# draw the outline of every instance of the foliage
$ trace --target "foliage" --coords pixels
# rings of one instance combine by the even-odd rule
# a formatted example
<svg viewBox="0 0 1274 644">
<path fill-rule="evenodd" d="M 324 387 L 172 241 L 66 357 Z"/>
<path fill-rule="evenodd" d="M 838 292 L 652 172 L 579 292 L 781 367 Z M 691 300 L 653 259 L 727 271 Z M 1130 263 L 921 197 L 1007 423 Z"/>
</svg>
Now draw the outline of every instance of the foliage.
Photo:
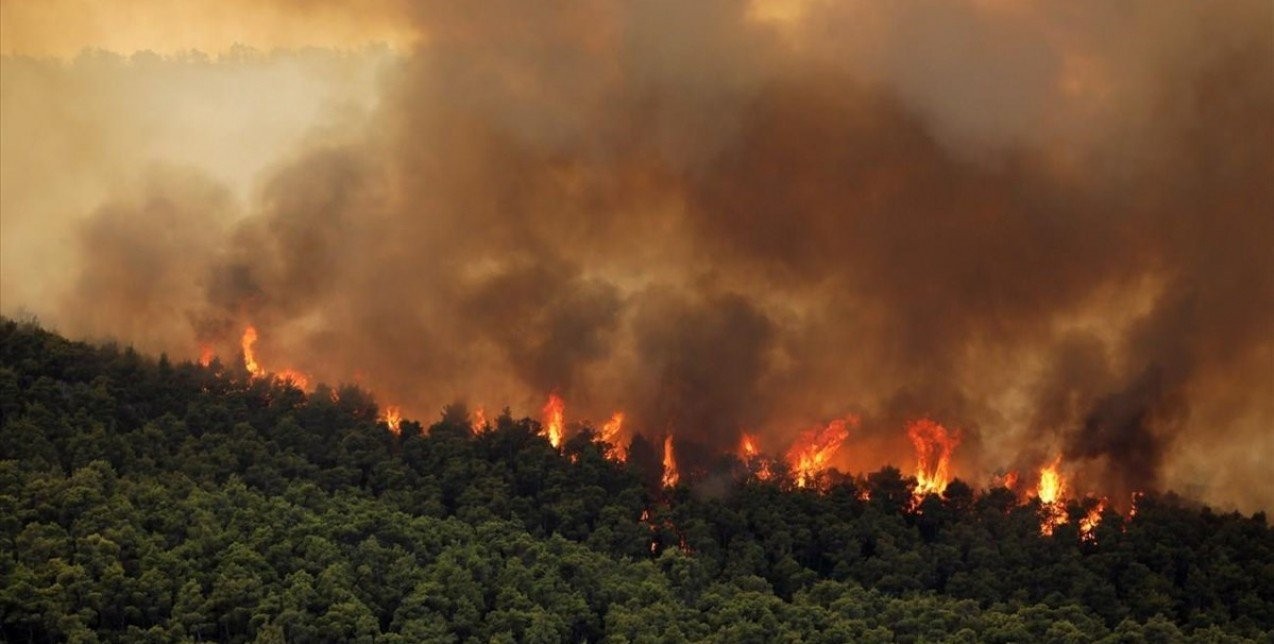
<svg viewBox="0 0 1274 644">
<path fill-rule="evenodd" d="M 1081 539 L 1070 521 L 1051 536 L 1039 535 L 1038 507 L 1019 505 L 1004 491 L 975 492 L 959 482 L 910 510 L 908 480 L 889 467 L 862 480 L 834 479 L 824 491 L 795 489 L 783 482 L 738 481 L 726 492 L 708 496 L 685 486 L 667 493 L 651 487 L 649 473 L 605 459 L 604 447 L 585 432 L 555 451 L 539 433 L 537 422 L 501 415 L 490 432 L 472 435 L 464 407 L 452 406 L 426 431 L 406 420 L 398 436 L 387 430 L 370 395 L 352 387 L 305 392 L 215 363 L 208 367 L 146 358 L 129 349 L 71 342 L 28 324 L 3 320 L 0 327 L 0 632 L 5 641 L 605 641 L 620 642 L 711 641 L 1147 641 L 1260 639 L 1274 629 L 1274 536 L 1262 515 L 1219 514 L 1169 496 L 1145 496 L 1130 521 L 1108 511 L 1091 540 Z"/>
</svg>

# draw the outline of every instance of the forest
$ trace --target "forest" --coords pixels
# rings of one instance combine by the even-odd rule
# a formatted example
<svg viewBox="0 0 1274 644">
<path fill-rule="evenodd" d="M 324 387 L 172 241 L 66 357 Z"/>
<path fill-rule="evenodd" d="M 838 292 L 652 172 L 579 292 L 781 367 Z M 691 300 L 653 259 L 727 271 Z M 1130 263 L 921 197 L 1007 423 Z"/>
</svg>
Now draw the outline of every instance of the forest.
<svg viewBox="0 0 1274 644">
<path fill-rule="evenodd" d="M 624 463 L 611 458 L 597 433 L 582 427 L 555 449 L 535 421 L 505 412 L 478 432 L 463 404 L 448 405 L 436 418 L 387 426 L 371 392 L 350 386 L 303 391 L 285 379 L 252 376 L 240 366 L 145 356 L 130 348 L 70 341 L 29 322 L 3 319 L 0 326 L 0 637 L 8 642 L 330 641 L 403 642 L 920 642 L 1071 642 L 1274 641 L 1274 536 L 1264 515 L 1219 511 L 1170 493 L 1147 492 L 1127 516 L 1107 510 L 1090 534 L 1081 534 L 1075 519 L 1041 535 L 1039 503 L 1023 503 L 1003 488 L 977 489 L 956 479 L 944 492 L 913 500 L 915 481 L 893 467 L 853 477 L 829 472 L 817 486 L 796 487 L 788 474 L 761 478 L 731 455 L 721 455 L 728 477 L 661 486 L 656 446 L 637 436 Z M 1092 509 L 1075 500 L 1067 510 L 1076 519 Z"/>
</svg>

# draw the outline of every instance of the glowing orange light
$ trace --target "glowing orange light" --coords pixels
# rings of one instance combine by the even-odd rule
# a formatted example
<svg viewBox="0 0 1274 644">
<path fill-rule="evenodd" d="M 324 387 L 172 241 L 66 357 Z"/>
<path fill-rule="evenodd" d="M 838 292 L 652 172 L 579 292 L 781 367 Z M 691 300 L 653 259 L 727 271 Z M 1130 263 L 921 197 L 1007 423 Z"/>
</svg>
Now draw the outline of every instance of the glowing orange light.
<svg viewBox="0 0 1274 644">
<path fill-rule="evenodd" d="M 255 355 L 254 346 L 258 338 L 257 330 L 252 325 L 248 325 L 243 334 L 241 341 L 241 346 L 244 357 L 244 365 L 246 369 L 253 377 L 257 377 L 262 374 L 262 370 L 257 361 Z"/>
<path fill-rule="evenodd" d="M 382 420 L 386 425 L 390 431 L 396 435 L 399 435 L 401 431 L 401 413 L 399 407 L 395 406 L 387 406 L 383 413 Z"/>
<path fill-rule="evenodd" d="M 480 434 L 485 432 L 489 426 L 483 407 L 479 407 L 474 411 L 471 423 L 471 429 L 474 434 Z"/>
<path fill-rule="evenodd" d="M 795 484 L 799 487 L 805 487 L 813 483 L 818 473 L 828 468 L 831 460 L 847 438 L 851 427 L 858 425 L 858 417 L 849 416 L 843 419 L 834 420 L 824 427 L 807 430 L 800 435 L 788 452 L 787 461 L 794 477 Z"/>
<path fill-rule="evenodd" d="M 555 393 L 551 393 L 543 409 L 543 429 L 553 447 L 558 448 L 562 443 L 564 432 L 564 401 Z"/>
<path fill-rule="evenodd" d="M 676 486 L 679 481 L 679 474 L 674 453 L 673 438 L 671 433 L 664 438 L 663 453 L 663 464 L 662 485 L 666 488 L 671 488 Z"/>
<path fill-rule="evenodd" d="M 909 437 L 915 448 L 917 457 L 916 476 L 917 483 L 914 493 L 918 499 L 929 494 L 942 494 L 951 480 L 950 462 L 951 454 L 961 439 L 958 431 L 950 431 L 940 424 L 928 418 L 923 418 L 909 423 L 907 430 Z"/>
<path fill-rule="evenodd" d="M 622 433 L 625 416 L 623 412 L 617 411 L 612 415 L 611 419 L 601 427 L 601 439 L 608 445 L 606 455 L 613 460 L 623 462 L 627 461 L 627 448 Z"/>
<path fill-rule="evenodd" d="M 214 351 L 212 347 L 208 345 L 201 345 L 200 350 L 200 356 L 197 363 L 205 367 L 209 366 L 214 358 Z"/>
</svg>

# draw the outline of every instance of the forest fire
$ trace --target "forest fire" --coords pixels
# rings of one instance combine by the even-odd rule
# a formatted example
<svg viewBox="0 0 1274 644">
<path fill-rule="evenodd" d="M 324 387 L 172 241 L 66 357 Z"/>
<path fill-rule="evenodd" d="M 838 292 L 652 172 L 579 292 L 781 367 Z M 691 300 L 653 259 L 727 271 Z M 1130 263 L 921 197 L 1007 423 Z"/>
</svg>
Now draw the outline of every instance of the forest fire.
<svg viewBox="0 0 1274 644">
<path fill-rule="evenodd" d="M 484 408 L 478 407 L 473 411 L 471 422 L 471 430 L 475 435 L 484 433 L 489 427 Z"/>
<path fill-rule="evenodd" d="M 818 473 L 828 468 L 831 460 L 847 438 L 851 427 L 857 425 L 858 417 L 849 416 L 845 418 L 834 420 L 824 427 L 807 430 L 800 435 L 787 454 L 787 462 L 793 474 L 795 483 L 799 488 L 812 485 Z"/>
<path fill-rule="evenodd" d="M 215 356 L 213 348 L 208 345 L 200 345 L 200 354 L 197 362 L 200 366 L 207 367 L 210 365 Z"/>
<path fill-rule="evenodd" d="M 669 434 L 665 436 L 663 444 L 662 472 L 661 483 L 664 488 L 672 488 L 678 485 L 680 477 L 674 451 L 673 436 Z"/>
<path fill-rule="evenodd" d="M 612 416 L 601 428 L 600 438 L 607 444 L 606 457 L 619 462 L 627 462 L 627 442 L 622 433 L 625 416 L 623 412 L 615 412 Z"/>
<path fill-rule="evenodd" d="M 400 407 L 395 406 L 387 406 L 384 411 L 381 419 L 386 425 L 391 432 L 398 436 L 401 432 L 401 423 L 402 419 Z"/>
<path fill-rule="evenodd" d="M 920 498 L 929 494 L 943 494 L 952 477 L 950 466 L 951 453 L 961 440 L 959 431 L 949 431 L 942 425 L 928 418 L 923 418 L 912 422 L 907 427 L 908 436 L 915 447 L 917 459 L 915 497 Z"/>
<path fill-rule="evenodd" d="M 752 473 L 758 480 L 767 481 L 773 478 L 773 472 L 770 460 L 763 456 L 756 439 L 753 435 L 743 432 L 741 436 L 738 456 L 743 463 L 748 466 Z"/>
<path fill-rule="evenodd" d="M 258 333 L 254 326 L 248 325 L 245 329 L 241 339 L 241 347 L 246 370 L 254 377 L 259 377 L 263 372 L 256 359 L 254 346 L 258 338 Z"/>
<path fill-rule="evenodd" d="M 1041 469 L 1039 480 L 1035 495 L 1041 503 L 1041 520 L 1040 533 L 1046 535 L 1052 535 L 1057 527 L 1067 522 L 1067 515 L 1064 500 L 1065 482 L 1060 471 L 1060 455 L 1052 462 Z"/>
<path fill-rule="evenodd" d="M 554 448 L 560 448 L 563 440 L 565 423 L 564 418 L 565 405 L 563 399 L 556 393 L 551 393 L 542 410 L 543 417 L 542 430 Z"/>
</svg>

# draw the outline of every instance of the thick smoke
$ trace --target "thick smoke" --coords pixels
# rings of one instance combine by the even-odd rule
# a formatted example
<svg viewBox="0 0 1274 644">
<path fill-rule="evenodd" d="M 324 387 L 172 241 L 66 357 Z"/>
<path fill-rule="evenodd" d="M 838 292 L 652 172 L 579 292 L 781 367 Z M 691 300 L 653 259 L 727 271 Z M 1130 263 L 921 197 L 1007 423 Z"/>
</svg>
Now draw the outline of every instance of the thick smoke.
<svg viewBox="0 0 1274 644">
<path fill-rule="evenodd" d="M 1274 8 L 1261 0 L 1192 7 L 1157 3 L 1036 8 L 985 3 L 800 5 L 785 13 L 737 2 L 424 4 L 411 13 L 425 40 L 383 80 L 380 109 L 346 141 L 317 138 L 272 172 L 238 224 L 223 232 L 200 225 L 216 191 L 193 180 L 167 181 L 156 195 L 105 207 L 85 226 L 81 277 L 58 322 L 180 352 L 176 338 L 213 343 L 229 356 L 244 323 L 257 324 L 266 367 L 299 367 L 327 380 L 358 380 L 425 417 L 451 399 L 534 411 L 550 389 L 565 395 L 569 415 L 600 420 L 623 408 L 637 430 L 729 449 L 742 429 L 758 429 L 776 452 L 801 429 L 854 411 L 865 420 L 844 448 L 870 460 L 910 463 L 902 421 L 924 415 L 965 430 L 956 472 L 975 479 L 1003 467 L 1034 467 L 1057 453 L 1083 472 L 1082 488 L 1117 495 L 1171 484 L 1249 508 L 1274 502 L 1256 467 L 1245 478 L 1173 467 L 1174 454 L 1219 441 L 1246 441 L 1268 453 L 1274 382 L 1274 216 Z"/>
</svg>

